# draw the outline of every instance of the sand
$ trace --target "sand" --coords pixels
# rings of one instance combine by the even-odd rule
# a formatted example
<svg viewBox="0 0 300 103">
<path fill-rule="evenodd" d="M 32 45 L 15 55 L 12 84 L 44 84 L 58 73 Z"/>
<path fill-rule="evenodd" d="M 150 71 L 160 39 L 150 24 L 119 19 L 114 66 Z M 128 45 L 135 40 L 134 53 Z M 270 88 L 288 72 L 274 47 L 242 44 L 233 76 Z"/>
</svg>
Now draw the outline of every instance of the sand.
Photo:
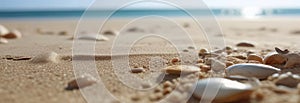
<svg viewBox="0 0 300 103">
<path fill-rule="evenodd" d="M 17 20 L 11 19 L 0 20 L 0 23 L 8 28 L 20 30 L 23 34 L 23 38 L 10 40 L 8 44 L 0 44 L 0 57 L 4 58 L 8 55 L 13 57 L 18 56 L 34 57 L 35 55 L 51 51 L 55 52 L 63 58 L 57 63 L 52 63 L 38 64 L 30 62 L 30 60 L 19 60 L 17 61 L 4 59 L 0 59 L 0 101 L 7 103 L 38 103 L 42 102 L 47 103 L 51 103 L 55 102 L 60 103 L 82 103 L 86 102 L 79 90 L 65 90 L 67 83 L 75 78 L 72 63 L 69 59 L 72 54 L 72 48 L 73 40 L 69 40 L 72 38 L 77 25 L 78 19 L 19 19 Z M 225 45 L 231 46 L 235 48 L 244 49 L 250 51 L 254 51 L 258 53 L 263 50 L 269 50 L 274 51 L 274 47 L 285 48 L 291 51 L 297 51 L 300 46 L 300 34 L 294 33 L 295 31 L 300 30 L 299 25 L 300 19 L 294 18 L 266 18 L 251 20 L 253 19 L 223 18 L 219 18 L 218 21 L 221 28 L 223 30 L 224 38 L 212 30 L 208 30 L 208 32 L 213 32 L 215 38 L 219 40 L 224 40 Z M 97 70 L 104 83 L 108 90 L 123 102 L 153 102 L 149 99 L 151 95 L 138 95 L 138 91 L 125 86 L 119 81 L 113 70 L 110 56 L 113 43 L 116 36 L 108 35 L 109 41 L 100 41 L 95 44 L 95 54 L 100 55 L 96 61 Z M 176 49 L 168 42 L 160 38 L 151 37 L 153 38 L 147 38 L 137 42 L 131 49 L 130 61 L 130 66 L 147 66 L 150 57 L 159 56 L 167 60 L 177 56 Z M 143 30 L 154 31 L 171 31 L 173 42 L 179 43 L 178 47 L 188 50 L 190 52 L 199 50 L 201 48 L 209 48 L 208 42 L 203 34 L 190 19 L 178 18 L 174 20 L 177 20 L 181 26 L 186 23 L 191 24 L 184 29 L 189 32 L 196 46 L 195 50 L 187 48 L 193 44 L 185 43 L 189 40 L 184 40 L 177 31 L 162 23 L 156 23 L 150 20 L 145 24 L 140 26 Z M 296 91 L 285 93 L 267 88 L 261 88 L 255 92 L 261 95 L 247 102 L 276 103 L 299 103 L 299 93 Z M 113 29 L 118 30 L 129 21 L 125 19 L 113 19 L 107 23 L 104 29 Z M 93 33 L 97 33 L 97 27 L 93 26 L 97 23 L 93 18 L 87 22 L 91 25 L 81 29 L 79 32 L 88 34 Z M 237 47 L 234 45 L 245 40 L 255 45 L 254 48 Z M 130 72 L 124 72 L 128 75 L 135 75 L 142 78 L 147 74 L 161 72 L 147 70 L 143 73 L 133 74 Z M 121 34 L 128 37 L 129 39 L 140 31 Z M 84 40 L 79 42 L 86 45 L 91 42 Z M 293 73 L 300 74 L 299 69 L 293 69 Z M 199 100 L 193 98 L 189 102 L 193 103 Z M 124 43 L 119 47 L 131 45 Z M 59 32 L 67 32 L 63 35 L 59 35 Z M 267 80 L 264 84 L 268 84 Z M 151 94 L 151 90 L 147 93 Z"/>
</svg>

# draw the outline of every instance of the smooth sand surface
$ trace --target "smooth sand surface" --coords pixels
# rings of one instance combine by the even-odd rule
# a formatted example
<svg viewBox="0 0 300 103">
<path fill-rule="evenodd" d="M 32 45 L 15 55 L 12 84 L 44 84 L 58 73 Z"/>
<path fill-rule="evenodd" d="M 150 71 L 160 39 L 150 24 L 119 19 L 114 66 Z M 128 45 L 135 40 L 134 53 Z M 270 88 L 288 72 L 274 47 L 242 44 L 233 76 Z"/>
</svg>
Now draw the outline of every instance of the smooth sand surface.
<svg viewBox="0 0 300 103">
<path fill-rule="evenodd" d="M 33 57 L 38 54 L 50 51 L 56 52 L 63 58 L 57 63 L 36 64 L 29 61 L 31 60 L 24 60 L 16 61 L 4 59 L 0 59 L 0 101 L 7 103 L 38 103 L 42 102 L 47 103 L 83 103 L 85 101 L 79 90 L 73 90 L 71 91 L 65 90 L 68 82 L 75 78 L 72 63 L 69 59 L 72 53 L 73 40 L 70 39 L 75 32 L 78 20 L 42 19 L 25 19 L 21 20 L 0 20 L 0 23 L 11 29 L 19 29 L 23 34 L 22 39 L 9 40 L 9 44 L 0 44 L 0 57 L 4 58 L 8 55 L 13 56 L 24 56 Z M 224 40 L 225 45 L 235 47 L 236 44 L 243 41 L 248 41 L 256 46 L 253 48 L 242 48 L 240 49 L 252 50 L 258 52 L 262 50 L 270 50 L 274 51 L 274 47 L 287 48 L 291 51 L 295 51 L 299 50 L 300 44 L 300 34 L 292 34 L 292 32 L 299 30 L 300 19 L 292 18 L 268 18 L 256 20 L 234 19 L 219 19 L 218 21 L 223 32 L 224 38 L 212 28 L 207 31 L 217 40 Z M 181 25 L 188 23 L 189 27 L 183 28 L 192 35 L 190 35 L 196 46 L 196 50 L 188 49 L 190 41 L 181 37 L 182 34 L 176 30 L 176 27 L 168 25 L 168 23 L 159 23 L 149 20 L 143 24 L 139 24 L 139 28 L 143 29 L 142 33 L 158 33 L 160 32 L 172 34 L 172 43 L 179 44 L 177 49 L 167 41 L 161 38 L 151 37 L 139 41 L 130 48 L 130 53 L 137 54 L 142 54 L 130 56 L 130 65 L 135 66 L 147 66 L 149 63 L 149 58 L 155 56 L 159 56 L 167 60 L 176 57 L 176 50 L 182 51 L 182 49 L 186 49 L 190 51 L 196 51 L 202 48 L 209 48 L 208 42 L 203 34 L 191 20 L 181 18 L 176 20 Z M 97 70 L 105 85 L 111 93 L 124 102 L 133 102 L 132 96 L 136 95 L 138 91 L 125 86 L 120 82 L 114 73 L 110 56 L 113 43 L 117 36 L 108 35 L 109 41 L 98 41 L 95 45 L 95 55 L 106 55 L 96 59 Z M 269 96 L 264 96 L 260 102 L 271 102 L 275 103 L 290 102 L 296 103 L 299 99 L 299 93 L 288 93 L 282 94 L 262 89 L 263 93 L 271 95 Z M 118 30 L 128 22 L 126 19 L 115 19 L 110 21 L 105 25 L 104 30 L 111 29 Z M 97 33 L 97 27 L 93 26 L 97 24 L 96 20 L 89 20 L 87 23 L 91 25 L 80 29 L 79 32 L 87 34 Z M 140 33 L 136 31 L 134 32 L 121 32 L 121 35 L 129 40 Z M 143 73 L 137 74 L 133 74 L 129 72 L 124 72 L 130 75 L 136 75 L 141 78 L 150 73 L 155 73 L 161 71 L 155 71 L 147 70 Z M 141 100 L 136 102 L 149 102 L 149 95 L 143 95 Z M 82 46 L 91 44 L 91 41 L 79 40 Z M 119 47 L 125 47 L 133 44 L 127 43 L 121 43 Z M 67 32 L 67 35 L 58 35 L 62 31 Z M 41 30 L 43 32 L 54 32 L 52 33 L 40 34 Z"/>
</svg>

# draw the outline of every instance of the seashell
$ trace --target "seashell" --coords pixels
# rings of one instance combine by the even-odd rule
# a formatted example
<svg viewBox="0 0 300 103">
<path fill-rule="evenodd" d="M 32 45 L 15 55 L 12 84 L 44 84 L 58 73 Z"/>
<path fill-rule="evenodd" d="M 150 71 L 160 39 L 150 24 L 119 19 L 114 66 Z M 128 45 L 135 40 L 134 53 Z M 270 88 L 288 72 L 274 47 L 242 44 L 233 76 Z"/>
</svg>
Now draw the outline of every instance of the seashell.
<svg viewBox="0 0 300 103">
<path fill-rule="evenodd" d="M 255 47 L 255 45 L 248 42 L 241 42 L 239 43 L 235 46 L 242 47 Z"/>
<path fill-rule="evenodd" d="M 259 56 L 254 54 L 250 54 L 249 56 L 248 54 L 247 60 L 251 60 L 258 61 L 258 62 L 263 63 L 263 58 Z"/>
<path fill-rule="evenodd" d="M 57 63 L 58 61 L 58 54 L 54 52 L 46 52 L 48 53 L 43 53 L 36 56 L 31 60 L 31 62 L 36 63 L 49 63 L 47 62 Z"/>
<path fill-rule="evenodd" d="M 22 37 L 22 33 L 20 31 L 16 30 L 12 30 L 12 31 L 2 36 L 3 38 L 12 39 L 17 39 Z"/>
<path fill-rule="evenodd" d="M 265 79 L 269 76 L 275 73 L 280 72 L 280 69 L 267 65 L 261 64 L 244 63 L 242 64 L 236 64 L 231 66 L 227 68 L 226 69 L 226 74 L 227 76 L 238 75 L 248 77 L 255 77 L 259 79 Z"/>
<path fill-rule="evenodd" d="M 172 58 L 170 62 L 174 65 L 182 60 L 179 59 L 181 58 L 176 57 L 174 58 Z"/>
<path fill-rule="evenodd" d="M 132 68 L 130 71 L 133 73 L 140 73 L 145 71 L 144 68 L 140 67 L 136 67 L 138 68 Z"/>
<path fill-rule="evenodd" d="M 208 100 L 212 100 L 210 97 L 205 97 L 208 96 L 212 96 L 214 95 L 208 93 L 213 93 L 217 90 L 218 91 L 214 99 L 213 100 L 213 102 L 232 102 L 247 98 L 249 98 L 249 97 L 253 90 L 253 86 L 249 85 L 223 78 L 207 78 L 205 79 L 199 80 L 197 83 L 196 88 L 193 94 L 194 97 L 201 99 Z M 207 93 L 205 96 L 203 96 L 204 92 Z M 208 91 L 211 89 L 213 91 Z M 206 89 L 207 88 L 209 89 Z"/>
<path fill-rule="evenodd" d="M 108 35 L 119 35 L 119 32 L 115 30 L 107 30 L 105 31 L 101 34 Z"/>
<path fill-rule="evenodd" d="M 292 74 L 291 72 L 286 72 L 288 73 L 280 74 L 276 73 L 269 77 L 270 80 L 274 81 L 276 85 L 281 85 L 294 88 L 297 87 L 297 86 L 300 82 L 300 76 L 296 74 Z"/>
<path fill-rule="evenodd" d="M 0 26 L 0 36 L 1 36 L 5 35 L 9 33 L 9 31 L 5 26 L 1 25 Z"/>
<path fill-rule="evenodd" d="M 7 44 L 8 42 L 8 40 L 4 38 L 1 38 L 0 36 L 0 44 Z"/>
<path fill-rule="evenodd" d="M 282 64 L 286 62 L 287 60 L 284 56 L 275 52 L 267 54 L 264 58 L 263 63 L 268 65 L 277 64 Z"/>
<path fill-rule="evenodd" d="M 189 73 L 193 73 L 201 71 L 200 70 L 200 68 L 194 66 L 182 65 L 172 65 L 174 66 L 169 66 L 165 68 L 162 69 L 163 72 L 165 72 L 169 74 L 173 74 L 180 75 L 182 72 L 184 74 Z"/>
<path fill-rule="evenodd" d="M 86 34 L 88 35 L 84 35 L 77 38 L 83 40 L 90 40 L 103 41 L 107 41 L 110 39 L 104 36 L 105 35 L 91 34 Z"/>
<path fill-rule="evenodd" d="M 73 80 L 69 82 L 67 88 L 66 86 L 66 90 L 70 90 L 83 88 L 94 84 L 98 81 L 96 79 L 90 75 L 85 74 L 85 75 L 80 76 L 80 77 Z"/>
</svg>

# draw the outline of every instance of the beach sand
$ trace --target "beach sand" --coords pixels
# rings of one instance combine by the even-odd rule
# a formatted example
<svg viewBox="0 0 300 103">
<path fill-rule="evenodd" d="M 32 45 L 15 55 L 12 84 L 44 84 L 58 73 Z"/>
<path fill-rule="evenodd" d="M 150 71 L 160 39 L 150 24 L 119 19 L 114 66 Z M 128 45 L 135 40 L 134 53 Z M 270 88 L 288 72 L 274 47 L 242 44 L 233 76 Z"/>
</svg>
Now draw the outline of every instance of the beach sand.
<svg viewBox="0 0 300 103">
<path fill-rule="evenodd" d="M 22 32 L 23 37 L 19 39 L 9 39 L 9 43 L 5 44 L 0 44 L 0 76 L 0 101 L 7 103 L 38 103 L 42 102 L 47 103 L 82 103 L 86 102 L 80 92 L 80 90 L 65 90 L 68 83 L 75 78 L 71 59 L 73 42 L 72 38 L 79 20 L 75 19 L 68 20 L 54 19 L 21 19 L 15 20 L 13 19 L 9 20 L 0 20 L 0 23 L 11 29 L 17 29 Z M 217 33 L 214 33 L 214 29 L 209 30 L 217 40 L 224 40 L 224 45 L 248 51 L 253 51 L 259 55 L 266 55 L 260 51 L 267 50 L 274 51 L 275 47 L 297 51 L 300 46 L 300 33 L 292 33 L 299 30 L 300 19 L 294 18 L 265 18 L 259 19 L 219 18 L 218 22 L 223 32 L 223 36 Z M 95 55 L 106 55 L 106 58 L 101 58 L 96 59 L 97 70 L 102 80 L 106 87 L 112 94 L 123 102 L 154 102 L 149 99 L 153 90 L 149 90 L 147 95 L 139 95 L 138 91 L 131 88 L 127 87 L 119 81 L 113 69 L 110 54 L 116 36 L 108 35 L 109 41 L 98 41 L 95 45 Z M 157 56 L 161 57 L 168 61 L 173 58 L 178 56 L 176 48 L 166 40 L 160 38 L 150 37 L 137 42 L 131 49 L 130 53 L 139 55 L 130 55 L 130 66 L 148 67 L 150 57 Z M 196 25 L 190 20 L 182 18 L 177 19 L 180 25 L 189 24 L 189 26 L 184 28 L 190 35 L 196 47 L 195 49 L 187 49 L 193 45 L 186 43 L 189 40 L 183 40 L 177 32 L 169 32 L 174 34 L 172 41 L 178 43 L 180 48 L 186 48 L 189 52 L 196 51 L 202 48 L 210 48 L 210 47 L 202 31 L 198 29 Z M 261 97 L 254 97 L 251 99 L 242 102 L 277 103 L 299 103 L 300 95 L 297 91 L 297 88 L 293 88 L 290 92 L 282 92 L 266 88 L 261 88 L 254 93 L 261 93 Z M 8 56 L 15 57 L 20 56 L 33 57 L 41 53 L 49 52 L 51 51 L 55 52 L 65 59 L 60 59 L 58 63 L 51 63 L 39 64 L 30 62 L 30 60 L 12 60 L 4 59 Z M 173 31 L 173 27 L 163 26 L 163 23 L 156 23 L 149 20 L 148 23 L 140 26 L 144 30 L 148 33 L 152 31 Z M 104 30 L 111 29 L 118 30 L 129 21 L 125 19 L 112 19 L 105 25 Z M 81 29 L 79 32 L 89 34 L 97 33 L 98 27 L 92 26 L 97 23 L 94 19 L 87 22 L 92 25 Z M 130 75 L 135 75 L 141 78 L 148 74 L 161 71 L 154 71 L 146 70 L 145 72 L 136 74 L 129 72 L 124 72 Z M 255 47 L 236 47 L 236 44 L 245 41 L 255 45 Z M 121 33 L 129 38 L 138 32 L 129 33 Z M 300 68 L 293 68 L 292 72 L 300 75 Z M 83 40 L 79 43 L 85 44 L 89 44 L 87 40 Z M 194 102 L 199 101 L 193 97 L 189 102 Z M 66 35 L 59 35 L 59 32 L 66 32 Z M 121 46 L 127 46 L 132 44 L 121 44 Z M 266 80 L 263 84 L 269 84 Z M 153 27 L 154 23 L 157 26 Z"/>
</svg>

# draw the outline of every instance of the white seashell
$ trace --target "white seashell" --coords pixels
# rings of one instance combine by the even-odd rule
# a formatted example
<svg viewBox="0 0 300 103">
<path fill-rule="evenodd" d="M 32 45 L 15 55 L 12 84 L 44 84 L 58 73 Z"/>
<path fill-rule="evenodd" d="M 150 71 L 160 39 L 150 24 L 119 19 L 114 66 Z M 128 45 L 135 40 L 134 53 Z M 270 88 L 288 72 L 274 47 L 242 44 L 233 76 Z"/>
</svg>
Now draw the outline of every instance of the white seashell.
<svg viewBox="0 0 300 103">
<path fill-rule="evenodd" d="M 85 74 L 85 75 L 80 76 L 80 77 L 73 80 L 69 82 L 67 88 L 65 89 L 70 90 L 82 88 L 95 84 L 97 80 L 93 77 L 90 75 Z"/>
<path fill-rule="evenodd" d="M 7 44 L 8 42 L 8 40 L 4 38 L 1 38 L 0 36 L 0 44 Z"/>
<path fill-rule="evenodd" d="M 1 25 L 0 26 L 0 36 L 1 36 L 5 35 L 9 33 L 9 31 L 5 26 Z"/>
<path fill-rule="evenodd" d="M 226 72 L 227 76 L 236 75 L 238 75 L 248 77 L 255 77 L 259 79 L 265 79 L 269 76 L 280 71 L 280 69 L 270 66 L 262 64 L 254 64 L 248 63 L 245 63 L 241 64 L 236 64 L 231 66 L 227 68 L 226 67 Z"/>
<path fill-rule="evenodd" d="M 282 74 L 277 74 L 279 73 L 274 74 L 269 78 L 274 81 L 276 85 L 281 85 L 294 88 L 294 87 L 298 87 L 297 86 L 300 82 L 300 76 L 296 74 L 292 74 L 291 72 L 289 72 Z"/>
<path fill-rule="evenodd" d="M 58 54 L 54 52 L 50 52 L 46 53 L 43 53 L 36 56 L 31 60 L 31 62 L 36 63 L 46 63 L 50 62 L 57 63 L 58 59 Z"/>
<path fill-rule="evenodd" d="M 105 35 L 91 34 L 85 34 L 87 35 L 83 35 L 79 37 L 78 38 L 78 39 L 85 40 L 90 40 L 103 41 L 107 41 L 110 39 L 104 36 Z"/>
<path fill-rule="evenodd" d="M 170 74 L 175 74 L 180 75 L 181 73 L 185 74 L 186 73 L 193 73 L 201 71 L 200 70 L 200 68 L 194 66 L 182 65 L 172 65 L 174 66 L 169 66 L 165 68 L 162 69 L 162 71 L 167 73 Z"/>
<path fill-rule="evenodd" d="M 197 83 L 196 88 L 193 94 L 194 97 L 201 99 L 208 100 L 213 100 L 208 96 L 212 96 L 214 95 L 209 93 L 214 93 L 214 91 L 217 91 L 217 94 L 215 95 L 214 102 L 231 102 L 246 98 L 252 93 L 253 89 L 253 88 L 251 85 L 245 84 L 227 79 L 221 78 L 208 78 L 200 80 Z M 206 96 L 203 95 L 205 94 L 206 92 Z M 205 91 L 205 93 L 203 92 Z"/>
<path fill-rule="evenodd" d="M 10 39 L 14 39 L 21 38 L 22 37 L 22 33 L 19 31 L 17 30 L 13 30 L 7 34 L 3 35 L 4 38 Z"/>
</svg>

